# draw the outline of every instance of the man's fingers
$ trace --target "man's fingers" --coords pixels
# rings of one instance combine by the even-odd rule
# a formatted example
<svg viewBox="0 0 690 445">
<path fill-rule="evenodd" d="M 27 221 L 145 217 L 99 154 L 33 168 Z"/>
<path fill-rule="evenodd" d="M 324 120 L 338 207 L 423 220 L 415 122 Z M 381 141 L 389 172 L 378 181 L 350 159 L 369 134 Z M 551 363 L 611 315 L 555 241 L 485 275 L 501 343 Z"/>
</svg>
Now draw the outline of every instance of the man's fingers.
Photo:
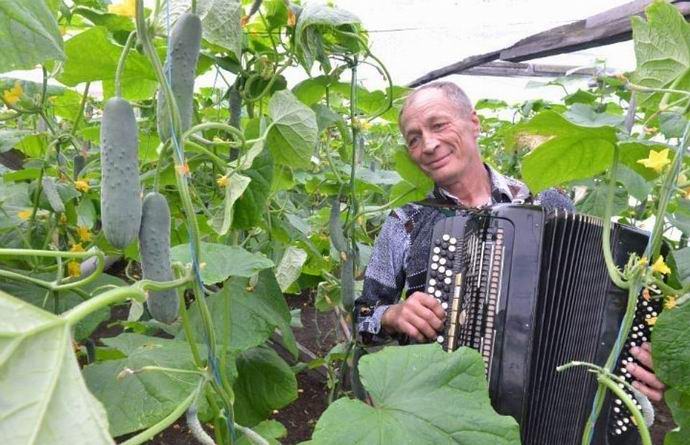
<svg viewBox="0 0 690 445">
<path fill-rule="evenodd" d="M 418 329 L 409 322 L 405 320 L 402 320 L 399 325 L 402 332 L 412 338 L 413 338 L 419 342 L 423 342 L 425 340 L 424 335 L 420 333 Z"/>
<path fill-rule="evenodd" d="M 652 401 L 656 402 L 660 402 L 663 398 L 663 391 L 651 388 L 637 381 L 633 382 L 633 387 L 634 387 L 649 398 Z"/>
<path fill-rule="evenodd" d="M 665 389 L 665 385 L 658 379 L 654 373 L 648 371 L 641 366 L 630 362 L 627 366 L 627 369 L 636 380 L 646 386 L 654 389 L 663 390 Z"/>
<path fill-rule="evenodd" d="M 410 298 L 410 303 L 418 303 L 422 306 L 426 307 L 434 313 L 438 319 L 443 320 L 445 319 L 445 312 L 440 303 L 437 299 L 429 295 L 422 292 L 415 292 Z"/>
<path fill-rule="evenodd" d="M 443 327 L 443 323 L 442 319 L 437 316 L 435 312 L 423 306 L 419 306 L 415 308 L 416 314 L 417 315 L 422 318 L 428 323 L 430 324 L 433 329 L 437 332 Z"/>
<path fill-rule="evenodd" d="M 421 317 L 416 314 L 410 313 L 408 317 L 406 317 L 408 322 L 409 322 L 420 332 L 428 339 L 435 339 L 437 336 L 436 330 L 430 325 L 428 321 Z"/>
<path fill-rule="evenodd" d="M 631 348 L 631 354 L 641 363 L 646 367 L 653 370 L 652 358 L 651 353 L 651 348 L 648 343 L 643 343 L 642 347 L 635 347 Z"/>
</svg>

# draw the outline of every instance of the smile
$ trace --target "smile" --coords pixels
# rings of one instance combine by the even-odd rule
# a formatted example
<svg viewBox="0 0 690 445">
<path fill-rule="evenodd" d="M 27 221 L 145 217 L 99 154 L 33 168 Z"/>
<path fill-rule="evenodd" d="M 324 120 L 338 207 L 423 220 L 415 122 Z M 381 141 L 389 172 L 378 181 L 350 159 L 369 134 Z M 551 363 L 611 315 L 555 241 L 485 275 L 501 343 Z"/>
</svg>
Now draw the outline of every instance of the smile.
<svg viewBox="0 0 690 445">
<path fill-rule="evenodd" d="M 442 157 L 426 164 L 427 168 L 435 169 L 443 165 L 450 154 L 447 154 Z"/>
</svg>

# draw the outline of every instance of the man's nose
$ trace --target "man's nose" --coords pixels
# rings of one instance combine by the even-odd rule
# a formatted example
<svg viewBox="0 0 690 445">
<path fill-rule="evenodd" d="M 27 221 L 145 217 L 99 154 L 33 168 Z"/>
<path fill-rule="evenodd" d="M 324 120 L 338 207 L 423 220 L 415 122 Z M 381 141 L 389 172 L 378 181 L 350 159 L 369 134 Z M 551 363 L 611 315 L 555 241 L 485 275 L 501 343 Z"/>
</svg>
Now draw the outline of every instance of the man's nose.
<svg viewBox="0 0 690 445">
<path fill-rule="evenodd" d="M 423 135 L 423 148 L 424 152 L 429 153 L 433 153 L 431 152 L 435 151 L 439 144 L 439 142 L 437 138 L 430 134 L 427 134 Z"/>
</svg>

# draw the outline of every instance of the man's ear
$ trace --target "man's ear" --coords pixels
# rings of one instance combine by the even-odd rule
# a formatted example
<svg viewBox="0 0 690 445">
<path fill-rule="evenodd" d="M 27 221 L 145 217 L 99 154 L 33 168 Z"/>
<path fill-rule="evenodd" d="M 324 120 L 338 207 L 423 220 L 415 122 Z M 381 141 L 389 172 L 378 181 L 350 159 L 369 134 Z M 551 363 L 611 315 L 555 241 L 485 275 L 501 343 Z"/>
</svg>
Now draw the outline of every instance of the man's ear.
<svg viewBox="0 0 690 445">
<path fill-rule="evenodd" d="M 477 114 L 475 110 L 472 110 L 470 120 L 472 124 L 472 132 L 474 137 L 477 138 L 479 135 L 481 130 L 481 126 L 480 121 Z"/>
</svg>

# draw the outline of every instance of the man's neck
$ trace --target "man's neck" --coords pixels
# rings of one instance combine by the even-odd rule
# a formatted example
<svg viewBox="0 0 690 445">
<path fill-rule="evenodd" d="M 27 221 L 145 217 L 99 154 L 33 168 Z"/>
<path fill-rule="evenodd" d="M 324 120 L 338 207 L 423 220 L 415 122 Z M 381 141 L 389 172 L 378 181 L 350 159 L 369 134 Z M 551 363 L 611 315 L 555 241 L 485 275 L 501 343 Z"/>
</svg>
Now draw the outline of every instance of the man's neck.
<svg viewBox="0 0 690 445">
<path fill-rule="evenodd" d="M 490 203 L 491 197 L 491 181 L 489 173 L 483 164 L 484 163 L 480 163 L 478 168 L 472 168 L 454 183 L 442 185 L 442 187 L 459 200 L 461 204 L 470 207 L 480 207 Z"/>
</svg>

